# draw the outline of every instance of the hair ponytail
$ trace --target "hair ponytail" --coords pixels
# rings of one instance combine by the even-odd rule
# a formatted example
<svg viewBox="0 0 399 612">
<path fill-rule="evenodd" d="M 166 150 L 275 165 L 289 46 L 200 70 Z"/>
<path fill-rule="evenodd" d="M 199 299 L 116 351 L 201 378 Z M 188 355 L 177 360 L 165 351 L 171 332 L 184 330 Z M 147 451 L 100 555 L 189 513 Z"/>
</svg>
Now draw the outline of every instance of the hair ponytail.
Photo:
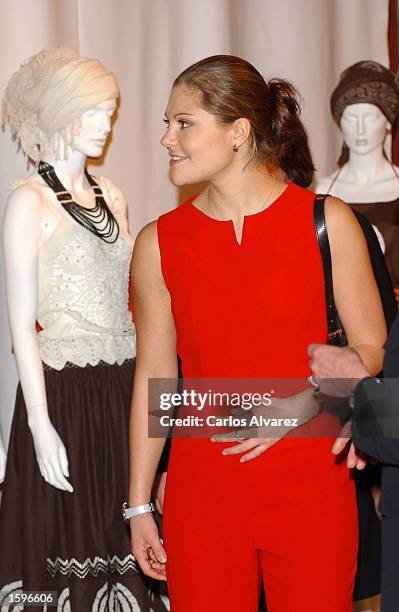
<svg viewBox="0 0 399 612">
<path fill-rule="evenodd" d="M 307 134 L 300 118 L 301 109 L 299 99 L 299 95 L 293 85 L 287 81 L 279 79 L 271 79 L 267 84 L 269 101 L 271 132 L 277 154 L 277 158 L 274 163 L 280 167 L 288 179 L 301 186 L 308 187 L 312 182 L 315 169 L 309 147 Z"/>
<path fill-rule="evenodd" d="M 230 124 L 239 118 L 246 117 L 251 125 L 250 145 L 251 158 L 263 164 L 281 168 L 288 180 L 307 188 L 312 181 L 314 169 L 305 130 L 300 119 L 300 106 L 296 90 L 289 82 L 274 78 L 267 84 L 260 73 L 249 63 L 238 57 L 227 55 L 218 55 L 203 59 L 184 70 L 174 81 L 174 86 L 184 85 L 200 93 L 201 104 L 203 108 L 214 115 L 221 123 Z"/>
</svg>

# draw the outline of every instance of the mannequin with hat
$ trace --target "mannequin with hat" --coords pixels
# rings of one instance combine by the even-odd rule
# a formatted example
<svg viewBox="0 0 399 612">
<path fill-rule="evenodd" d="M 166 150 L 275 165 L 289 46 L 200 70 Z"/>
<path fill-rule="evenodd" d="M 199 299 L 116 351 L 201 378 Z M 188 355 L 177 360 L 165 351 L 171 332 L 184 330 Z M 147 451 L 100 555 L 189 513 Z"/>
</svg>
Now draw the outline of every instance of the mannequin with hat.
<svg viewBox="0 0 399 612">
<path fill-rule="evenodd" d="M 315 190 L 320 193 L 329 193 L 349 203 L 352 208 L 365 216 L 374 227 L 385 255 L 392 282 L 399 296 L 399 169 L 390 162 L 384 151 L 384 141 L 399 112 L 399 86 L 392 72 L 377 62 L 371 61 L 362 61 L 351 66 L 342 73 L 338 84 L 331 97 L 331 111 L 335 121 L 342 131 L 344 140 L 341 155 L 338 161 L 338 169 L 330 175 L 318 180 Z"/>
<path fill-rule="evenodd" d="M 3 101 L 4 117 L 24 154 L 36 165 L 32 174 L 12 186 L 5 212 L 3 234 L 7 301 L 12 340 L 20 381 L 17 392 L 0 514 L 0 609 L 12 609 L 19 591 L 56 592 L 59 611 L 166 611 L 160 596 L 150 588 L 130 551 L 130 535 L 121 517 L 121 507 L 128 494 L 128 433 L 131 395 L 135 368 L 135 328 L 128 307 L 129 270 L 133 243 L 128 230 L 126 202 L 122 192 L 106 178 L 92 176 L 86 169 L 87 157 L 100 158 L 111 129 L 111 122 L 119 94 L 115 77 L 99 60 L 82 58 L 73 47 L 67 46 L 45 50 L 27 59 L 9 81 Z M 52 601 L 41 598 L 34 610 L 48 610 Z"/>
</svg>

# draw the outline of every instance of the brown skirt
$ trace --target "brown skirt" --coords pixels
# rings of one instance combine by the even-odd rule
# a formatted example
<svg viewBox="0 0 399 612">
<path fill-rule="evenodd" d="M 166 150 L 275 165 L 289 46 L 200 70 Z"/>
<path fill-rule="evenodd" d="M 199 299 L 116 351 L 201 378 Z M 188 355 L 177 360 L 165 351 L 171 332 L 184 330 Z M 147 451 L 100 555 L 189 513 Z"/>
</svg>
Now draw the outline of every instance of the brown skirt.
<svg viewBox="0 0 399 612">
<path fill-rule="evenodd" d="M 69 461 L 70 481 L 75 489 L 72 494 L 55 488 L 43 481 L 37 464 L 32 437 L 28 427 L 25 405 L 20 385 L 17 393 L 0 514 L 0 609 L 21 610 L 17 605 L 5 609 L 10 595 L 20 591 L 57 591 L 58 607 L 48 609 L 66 612 L 151 612 L 163 612 L 169 608 L 167 598 L 159 593 L 159 584 L 145 579 L 131 553 L 129 532 L 121 517 L 121 507 L 128 495 L 128 422 L 135 363 L 132 359 L 121 366 L 101 363 L 93 367 L 66 367 L 60 371 L 45 367 L 45 379 L 50 419 L 65 444 Z M 47 610 L 43 605 L 30 610 Z"/>
</svg>

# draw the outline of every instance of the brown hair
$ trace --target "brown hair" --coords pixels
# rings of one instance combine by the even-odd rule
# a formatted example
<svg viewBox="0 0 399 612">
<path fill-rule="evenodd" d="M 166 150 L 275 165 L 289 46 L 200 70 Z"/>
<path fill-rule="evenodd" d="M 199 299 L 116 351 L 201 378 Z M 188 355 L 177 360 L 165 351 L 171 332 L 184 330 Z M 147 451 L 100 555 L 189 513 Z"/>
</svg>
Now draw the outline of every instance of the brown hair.
<svg viewBox="0 0 399 612">
<path fill-rule="evenodd" d="M 241 58 L 229 55 L 216 55 L 202 60 L 185 69 L 174 81 L 173 86 L 184 85 L 201 94 L 201 106 L 216 117 L 222 123 L 229 124 L 240 118 L 247 118 L 251 126 L 250 143 L 251 157 L 262 163 L 280 167 L 288 179 L 306 188 L 312 182 L 314 169 L 306 132 L 300 118 L 300 106 L 297 93 L 293 85 L 284 80 L 275 78 L 266 82 L 260 73 L 249 63 Z"/>
</svg>

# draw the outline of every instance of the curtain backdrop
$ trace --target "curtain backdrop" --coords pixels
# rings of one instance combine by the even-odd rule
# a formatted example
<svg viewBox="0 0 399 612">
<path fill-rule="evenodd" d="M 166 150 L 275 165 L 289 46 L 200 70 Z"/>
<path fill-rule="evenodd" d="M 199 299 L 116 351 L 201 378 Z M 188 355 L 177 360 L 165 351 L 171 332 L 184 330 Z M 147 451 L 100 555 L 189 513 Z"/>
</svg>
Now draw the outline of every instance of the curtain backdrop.
<svg viewBox="0 0 399 612">
<path fill-rule="evenodd" d="M 2 97 L 6 83 L 23 59 L 43 48 L 68 43 L 76 45 L 84 56 L 100 58 L 117 76 L 121 93 L 121 101 L 111 140 L 103 158 L 90 170 L 108 177 L 123 189 L 128 199 L 131 231 L 134 236 L 143 225 L 176 205 L 193 187 L 178 192 L 168 181 L 168 158 L 158 143 L 163 131 L 162 119 L 173 79 L 182 69 L 198 59 L 217 53 L 230 53 L 242 56 L 251 62 L 267 77 L 278 75 L 293 81 L 303 96 L 303 118 L 308 131 L 316 165 L 321 175 L 332 171 L 340 145 L 340 135 L 330 116 L 329 98 L 340 72 L 351 63 L 364 59 L 373 59 L 388 66 L 387 28 L 388 24 L 388 0 L 280 0 L 179 0 L 16 0 L 0 0 L 0 92 Z M 1 266 L 1 285 L 0 320 L 1 348 L 0 399 L 3 436 L 7 438 L 17 377 L 10 346 L 4 294 L 3 270 Z M 10 181 L 25 176 L 28 171 L 26 162 L 17 150 L 7 129 L 0 133 L 0 210 L 2 215 Z"/>
</svg>

